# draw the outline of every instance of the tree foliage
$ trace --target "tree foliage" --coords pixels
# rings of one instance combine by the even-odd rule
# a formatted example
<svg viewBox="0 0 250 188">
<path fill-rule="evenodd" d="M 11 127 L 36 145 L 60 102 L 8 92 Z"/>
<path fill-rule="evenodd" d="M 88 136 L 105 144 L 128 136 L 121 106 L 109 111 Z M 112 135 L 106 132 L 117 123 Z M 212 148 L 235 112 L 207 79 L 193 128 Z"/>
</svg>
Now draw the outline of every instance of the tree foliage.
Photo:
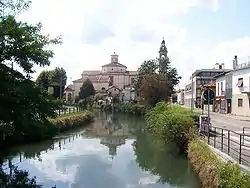
<svg viewBox="0 0 250 188">
<path fill-rule="evenodd" d="M 56 106 L 46 92 L 44 92 L 29 78 L 31 78 L 30 74 L 34 72 L 34 65 L 45 66 L 50 64 L 50 58 L 52 58 L 54 54 L 50 48 L 51 44 L 57 44 L 61 43 L 60 38 L 52 38 L 48 35 L 43 35 L 41 31 L 42 27 L 40 23 L 36 25 L 32 25 L 21 21 L 17 21 L 13 15 L 7 15 L 0 17 L 0 38 L 1 42 L 0 49 L 0 83 L 1 87 L 0 100 L 0 146 L 2 145 L 4 140 L 9 141 L 17 140 L 20 138 L 39 139 L 43 136 L 48 136 L 53 128 L 49 124 L 47 117 L 54 117 Z M 4 9 L 11 12 L 13 3 L 18 1 L 5 0 Z M 21 68 L 21 72 L 12 69 L 7 66 L 11 62 L 13 63 Z M 21 11 L 26 6 L 27 1 L 19 1 L 22 2 L 17 9 Z"/>
<path fill-rule="evenodd" d="M 167 101 L 169 94 L 169 90 L 167 86 L 168 86 L 167 80 L 162 76 L 158 74 L 147 74 L 149 75 L 145 75 L 142 81 L 140 88 L 140 95 L 143 101 L 145 101 L 147 104 L 154 105 L 159 102 L 163 100 Z"/>
<path fill-rule="evenodd" d="M 94 95 L 95 95 L 95 91 L 94 87 L 92 83 L 89 79 L 86 79 L 83 83 L 80 89 L 79 95 L 79 99 L 86 99 L 91 96 Z"/>
<path fill-rule="evenodd" d="M 55 86 L 53 85 L 59 86 L 57 85 L 65 86 L 67 81 L 67 77 L 65 69 L 61 67 L 57 67 L 53 70 L 46 71 L 42 71 L 39 75 L 36 80 L 36 84 L 42 89 L 47 91 L 49 86 Z"/>
<path fill-rule="evenodd" d="M 149 60 L 143 62 L 139 68 L 138 70 L 138 74 L 136 79 L 135 88 L 137 92 L 138 95 L 142 84 L 142 81 L 147 75 L 152 74 L 158 74 L 161 76 L 161 80 L 162 78 L 166 80 L 166 82 L 168 90 L 168 94 L 170 95 L 173 93 L 174 89 L 175 86 L 178 85 L 179 82 L 181 78 L 178 74 L 176 68 L 172 67 L 168 57 L 165 57 L 165 58 Z"/>
<path fill-rule="evenodd" d="M 35 25 L 31 25 L 25 22 L 17 21 L 14 16 L 9 16 L 5 19 L 2 19 L 0 23 L 1 39 L 5 39 L 1 41 L 0 54 L 0 62 L 4 64 L 8 64 L 9 62 L 13 62 L 21 67 L 28 77 L 30 73 L 34 73 L 33 69 L 34 65 L 45 66 L 50 64 L 50 58 L 52 58 L 54 54 L 52 50 L 47 47 L 52 44 L 56 44 L 60 43 L 59 38 L 55 38 L 51 39 L 48 35 L 43 35 L 41 32 L 42 27 L 41 23 Z"/>
</svg>

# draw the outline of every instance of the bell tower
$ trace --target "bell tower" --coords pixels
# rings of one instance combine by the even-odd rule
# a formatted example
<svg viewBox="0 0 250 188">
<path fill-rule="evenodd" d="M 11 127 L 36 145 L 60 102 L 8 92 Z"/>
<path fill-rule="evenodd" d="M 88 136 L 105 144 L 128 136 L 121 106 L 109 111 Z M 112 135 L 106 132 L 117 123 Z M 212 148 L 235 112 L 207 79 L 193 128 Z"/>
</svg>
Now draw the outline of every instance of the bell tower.
<svg viewBox="0 0 250 188">
<path fill-rule="evenodd" d="M 168 53 L 164 38 L 162 39 L 164 40 L 162 40 L 159 52 L 159 58 L 166 58 L 167 57 L 167 53 Z"/>
</svg>

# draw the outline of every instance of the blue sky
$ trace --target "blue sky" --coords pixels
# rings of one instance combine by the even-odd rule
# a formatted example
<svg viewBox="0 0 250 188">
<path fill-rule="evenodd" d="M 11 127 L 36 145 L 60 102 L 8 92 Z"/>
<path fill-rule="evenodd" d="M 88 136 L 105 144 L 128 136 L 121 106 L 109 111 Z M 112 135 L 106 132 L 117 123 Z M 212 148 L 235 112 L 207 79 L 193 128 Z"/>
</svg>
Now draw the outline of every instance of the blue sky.
<svg viewBox="0 0 250 188">
<path fill-rule="evenodd" d="M 63 45 L 54 47 L 55 51 L 55 56 L 51 62 L 51 66 L 45 69 L 51 69 L 57 66 L 62 66 L 67 70 L 69 82 L 80 77 L 83 70 L 99 70 L 102 65 L 110 62 L 110 55 L 114 52 L 118 53 L 120 63 L 125 64 L 129 70 L 136 70 L 140 65 L 143 60 L 154 58 L 158 56 L 158 50 L 163 36 L 166 41 L 172 65 L 176 67 L 183 78 L 180 87 L 184 85 L 192 71 L 199 68 L 212 68 L 216 62 L 225 63 L 227 68 L 231 68 L 232 60 L 234 55 L 238 55 L 240 61 L 246 61 L 250 55 L 250 22 L 247 20 L 250 16 L 249 10 L 250 5 L 250 1 L 244 0 L 177 0 L 173 1 L 169 0 L 119 0 L 74 0 L 70 1 L 62 0 L 55 0 L 51 1 L 47 0 L 34 0 L 28 11 L 21 15 L 20 18 L 31 23 L 42 22 L 44 26 L 44 32 L 48 33 L 54 36 L 63 35 Z M 37 67 L 37 72 L 34 77 L 43 69 Z"/>
</svg>

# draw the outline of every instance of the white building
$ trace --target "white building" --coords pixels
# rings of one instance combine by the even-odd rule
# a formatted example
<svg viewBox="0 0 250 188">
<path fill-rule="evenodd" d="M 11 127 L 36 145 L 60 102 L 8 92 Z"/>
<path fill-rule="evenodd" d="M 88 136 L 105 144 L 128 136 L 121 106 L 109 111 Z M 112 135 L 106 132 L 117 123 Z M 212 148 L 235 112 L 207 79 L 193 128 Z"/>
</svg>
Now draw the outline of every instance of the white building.
<svg viewBox="0 0 250 188">
<path fill-rule="evenodd" d="M 250 116 L 250 62 L 245 63 L 238 65 L 238 60 L 236 55 L 233 62 L 234 71 L 233 69 L 232 78 L 232 114 L 247 116 Z"/>
<path fill-rule="evenodd" d="M 111 62 L 102 66 L 101 70 L 97 70 L 83 71 L 81 76 L 83 76 L 81 78 L 73 81 L 73 95 L 74 99 L 79 94 L 80 88 L 85 80 L 88 78 L 92 83 L 96 91 L 96 92 L 100 92 L 107 91 L 105 92 L 114 91 L 120 91 L 118 92 L 124 91 L 125 87 L 127 89 L 131 89 L 133 86 L 137 73 L 137 71 L 128 71 L 126 66 L 120 63 L 119 62 L 118 55 L 115 53 L 111 55 Z"/>
<path fill-rule="evenodd" d="M 224 113 L 231 113 L 232 93 L 232 71 L 228 71 L 216 76 L 216 90 L 215 95 L 216 93 L 215 108 L 215 112 Z"/>
</svg>

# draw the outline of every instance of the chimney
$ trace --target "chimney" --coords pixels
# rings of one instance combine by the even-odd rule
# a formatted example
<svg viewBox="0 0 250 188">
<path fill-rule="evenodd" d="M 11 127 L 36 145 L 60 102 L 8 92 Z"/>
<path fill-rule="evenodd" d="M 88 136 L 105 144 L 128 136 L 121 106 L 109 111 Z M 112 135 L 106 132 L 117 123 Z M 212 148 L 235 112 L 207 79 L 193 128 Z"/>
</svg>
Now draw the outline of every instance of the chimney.
<svg viewBox="0 0 250 188">
<path fill-rule="evenodd" d="M 225 64 L 223 63 L 221 65 L 223 70 L 224 68 L 225 70 Z"/>
<path fill-rule="evenodd" d="M 219 69 L 219 63 L 216 63 L 215 65 L 215 69 Z"/>
<path fill-rule="evenodd" d="M 236 69 L 238 66 L 238 59 L 236 55 L 234 56 L 233 65 L 233 69 Z"/>
</svg>

